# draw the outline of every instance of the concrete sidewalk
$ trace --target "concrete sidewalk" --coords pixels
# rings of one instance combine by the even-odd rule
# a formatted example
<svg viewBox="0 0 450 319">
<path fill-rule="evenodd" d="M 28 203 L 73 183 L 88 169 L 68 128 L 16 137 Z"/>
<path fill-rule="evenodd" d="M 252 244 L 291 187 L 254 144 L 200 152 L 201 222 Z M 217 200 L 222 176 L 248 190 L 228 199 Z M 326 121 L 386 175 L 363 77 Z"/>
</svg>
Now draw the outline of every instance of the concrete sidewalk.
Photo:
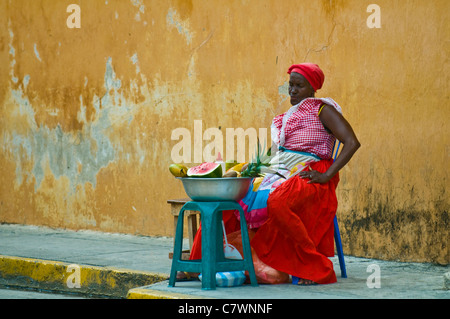
<svg viewBox="0 0 450 319">
<path fill-rule="evenodd" d="M 333 285 L 295 286 L 290 284 L 276 285 L 260 285 L 256 288 L 249 285 L 205 291 L 201 289 L 201 281 L 176 282 L 176 287 L 168 287 L 168 276 L 172 261 L 167 257 L 173 248 L 173 238 L 150 237 L 103 233 L 90 231 L 72 231 L 31 226 L 13 225 L 0 225 L 0 286 L 16 288 L 31 288 L 49 291 L 76 293 L 95 297 L 104 296 L 112 298 L 157 299 L 176 299 L 205 298 L 228 299 L 341 299 L 389 299 L 393 298 L 408 299 L 450 299 L 450 294 L 444 276 L 450 269 L 449 265 L 445 266 L 417 263 L 405 263 L 345 256 L 348 278 L 341 278 L 337 258 L 332 258 L 339 281 Z M 379 270 L 379 280 L 380 288 L 370 286 L 376 283 L 374 270 Z"/>
</svg>

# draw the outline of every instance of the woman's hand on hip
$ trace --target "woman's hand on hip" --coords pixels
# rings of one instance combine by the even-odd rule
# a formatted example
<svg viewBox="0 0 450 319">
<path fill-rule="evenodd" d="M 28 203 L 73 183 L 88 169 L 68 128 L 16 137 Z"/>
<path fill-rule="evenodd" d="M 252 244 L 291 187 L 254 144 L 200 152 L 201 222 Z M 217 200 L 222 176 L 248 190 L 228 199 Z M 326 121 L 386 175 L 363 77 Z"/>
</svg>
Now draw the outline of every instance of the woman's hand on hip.
<svg viewBox="0 0 450 319">
<path fill-rule="evenodd" d="M 308 184 L 315 183 L 323 184 L 328 182 L 331 178 L 325 173 L 321 173 L 317 171 L 313 170 L 308 166 L 308 168 L 298 174 L 303 179 L 309 179 Z"/>
</svg>

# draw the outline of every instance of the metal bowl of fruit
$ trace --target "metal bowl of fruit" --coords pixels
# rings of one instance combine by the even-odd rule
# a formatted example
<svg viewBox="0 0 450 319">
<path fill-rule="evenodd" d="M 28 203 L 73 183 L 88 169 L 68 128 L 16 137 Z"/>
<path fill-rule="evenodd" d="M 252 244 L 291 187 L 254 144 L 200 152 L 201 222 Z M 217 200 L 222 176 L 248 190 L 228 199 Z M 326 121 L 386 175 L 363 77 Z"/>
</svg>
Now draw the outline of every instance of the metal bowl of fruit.
<svg viewBox="0 0 450 319">
<path fill-rule="evenodd" d="M 230 177 L 226 178 L 222 177 L 218 178 L 185 177 L 184 177 L 176 177 L 182 181 L 185 192 L 193 201 L 239 201 L 246 195 L 253 179 L 254 178 L 238 177 Z"/>
</svg>

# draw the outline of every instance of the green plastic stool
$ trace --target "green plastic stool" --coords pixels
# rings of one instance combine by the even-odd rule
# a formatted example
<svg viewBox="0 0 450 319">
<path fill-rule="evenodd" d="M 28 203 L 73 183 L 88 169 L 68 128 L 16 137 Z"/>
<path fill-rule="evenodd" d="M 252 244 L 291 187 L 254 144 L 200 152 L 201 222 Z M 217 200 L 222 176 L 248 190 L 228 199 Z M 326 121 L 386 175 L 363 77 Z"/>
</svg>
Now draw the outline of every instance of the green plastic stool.
<svg viewBox="0 0 450 319">
<path fill-rule="evenodd" d="M 202 289 L 208 290 L 212 290 L 216 289 L 216 272 L 247 270 L 249 274 L 252 286 L 258 286 L 257 282 L 252 258 L 249 238 L 244 213 L 241 207 L 237 202 L 231 201 L 201 202 L 191 201 L 185 204 L 180 211 L 176 229 L 173 258 L 169 282 L 169 287 L 175 287 L 177 271 L 181 271 L 202 273 Z M 183 223 L 185 210 L 200 211 L 202 230 L 202 260 L 182 260 Z M 227 210 L 237 210 L 240 212 L 240 221 L 242 240 L 243 245 L 244 259 L 238 260 L 225 258 L 224 254 L 222 220 L 222 211 Z"/>
</svg>

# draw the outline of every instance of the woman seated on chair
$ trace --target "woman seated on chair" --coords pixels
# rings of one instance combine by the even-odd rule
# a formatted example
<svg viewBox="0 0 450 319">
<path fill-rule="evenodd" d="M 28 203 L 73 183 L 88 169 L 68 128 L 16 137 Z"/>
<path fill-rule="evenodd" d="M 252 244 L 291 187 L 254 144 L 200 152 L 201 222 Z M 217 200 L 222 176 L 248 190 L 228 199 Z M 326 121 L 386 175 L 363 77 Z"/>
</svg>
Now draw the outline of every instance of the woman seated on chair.
<svg viewBox="0 0 450 319">
<path fill-rule="evenodd" d="M 333 221 L 337 208 L 336 189 L 339 179 L 339 170 L 347 164 L 360 145 L 351 126 L 342 115 L 340 106 L 330 98 L 315 98 L 315 92 L 323 86 L 324 74 L 316 64 L 305 63 L 291 66 L 288 71 L 290 75 L 289 86 L 290 101 L 292 106 L 287 112 L 275 117 L 272 123 L 272 137 L 278 150 L 271 160 L 272 167 L 277 167 L 284 178 L 274 174 L 267 174 L 262 178 L 256 178 L 245 197 L 240 203 L 244 210 L 250 234 L 253 257 L 265 266 L 255 268 L 259 282 L 272 282 L 264 279 L 264 274 L 257 269 L 271 269 L 286 275 L 280 277 L 288 279 L 290 275 L 300 278 L 299 284 L 325 284 L 337 282 L 332 263 L 327 257 L 334 256 L 334 230 Z M 238 213 L 229 211 L 223 214 L 227 234 L 240 230 Z M 201 230 L 196 235 L 190 259 L 201 259 Z M 331 159 L 336 138 L 343 143 L 342 150 L 335 160 Z"/>
</svg>

